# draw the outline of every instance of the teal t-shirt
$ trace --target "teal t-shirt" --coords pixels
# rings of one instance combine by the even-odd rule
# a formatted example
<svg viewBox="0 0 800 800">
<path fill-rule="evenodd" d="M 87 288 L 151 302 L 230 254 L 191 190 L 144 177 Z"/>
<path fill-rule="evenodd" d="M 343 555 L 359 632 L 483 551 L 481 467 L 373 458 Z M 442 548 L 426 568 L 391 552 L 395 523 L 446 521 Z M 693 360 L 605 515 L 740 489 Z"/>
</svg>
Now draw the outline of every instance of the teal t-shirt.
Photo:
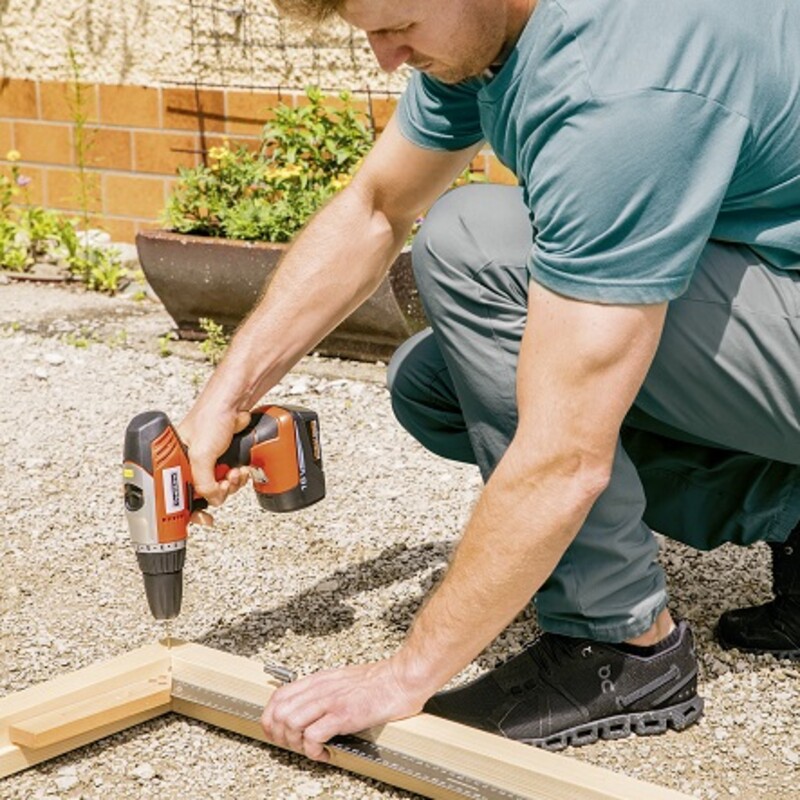
<svg viewBox="0 0 800 800">
<path fill-rule="evenodd" d="M 534 280 L 566 296 L 603 302 L 656 303 L 681 295 L 709 238 L 748 245 L 776 268 L 800 270 L 800 0 L 540 0 L 512 52 L 495 78 L 447 85 L 415 72 L 397 108 L 402 135 L 422 147 L 457 151 L 486 138 L 498 156 L 518 176 L 531 217 L 534 235 L 528 267 Z"/>
</svg>

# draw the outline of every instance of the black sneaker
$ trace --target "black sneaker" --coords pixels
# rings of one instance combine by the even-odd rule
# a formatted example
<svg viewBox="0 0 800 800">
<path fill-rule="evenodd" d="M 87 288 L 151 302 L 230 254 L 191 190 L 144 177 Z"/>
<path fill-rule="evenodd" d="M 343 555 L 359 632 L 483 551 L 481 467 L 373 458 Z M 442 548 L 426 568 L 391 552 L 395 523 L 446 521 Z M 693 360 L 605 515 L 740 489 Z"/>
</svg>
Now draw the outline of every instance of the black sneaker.
<svg viewBox="0 0 800 800">
<path fill-rule="evenodd" d="M 632 734 L 645 735 L 664 733 L 668 727 L 681 731 L 701 717 L 704 701 L 696 694 L 697 670 L 692 634 L 686 622 L 682 621 L 665 641 L 656 646 L 657 652 L 644 656 L 626 652 L 626 645 L 618 646 L 548 633 L 543 634 L 521 653 L 465 686 L 437 694 L 428 701 L 423 711 L 550 750 L 593 743 L 600 739 L 618 739 Z"/>
<path fill-rule="evenodd" d="M 730 610 L 722 614 L 716 627 L 716 637 L 721 646 L 725 649 L 735 648 L 743 652 L 757 654 L 770 654 L 777 658 L 800 659 L 800 597 L 780 596 L 764 605 Z"/>
<path fill-rule="evenodd" d="M 734 648 L 751 653 L 768 653 L 778 658 L 800 659 L 800 526 L 797 526 L 784 543 L 770 543 L 772 562 L 773 582 L 772 587 L 775 599 L 763 605 L 729 610 L 721 615 L 716 630 L 716 638 L 724 649 Z"/>
</svg>

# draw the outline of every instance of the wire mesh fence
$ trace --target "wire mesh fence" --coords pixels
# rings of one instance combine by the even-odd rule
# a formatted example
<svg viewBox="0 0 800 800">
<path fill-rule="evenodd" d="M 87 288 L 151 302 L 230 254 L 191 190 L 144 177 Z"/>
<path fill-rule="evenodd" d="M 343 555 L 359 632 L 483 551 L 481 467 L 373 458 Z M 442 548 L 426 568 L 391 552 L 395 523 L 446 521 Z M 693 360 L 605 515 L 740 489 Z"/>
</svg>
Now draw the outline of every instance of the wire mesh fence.
<svg viewBox="0 0 800 800">
<path fill-rule="evenodd" d="M 388 75 L 379 71 L 364 34 L 342 23 L 329 24 L 324 30 L 313 30 L 282 19 L 270 0 L 187 0 L 191 43 L 191 81 L 186 81 L 199 86 L 222 86 L 228 88 L 247 88 L 272 91 L 298 91 L 312 84 L 328 92 L 347 91 L 369 95 L 398 96 L 405 82 L 405 74 Z"/>
</svg>

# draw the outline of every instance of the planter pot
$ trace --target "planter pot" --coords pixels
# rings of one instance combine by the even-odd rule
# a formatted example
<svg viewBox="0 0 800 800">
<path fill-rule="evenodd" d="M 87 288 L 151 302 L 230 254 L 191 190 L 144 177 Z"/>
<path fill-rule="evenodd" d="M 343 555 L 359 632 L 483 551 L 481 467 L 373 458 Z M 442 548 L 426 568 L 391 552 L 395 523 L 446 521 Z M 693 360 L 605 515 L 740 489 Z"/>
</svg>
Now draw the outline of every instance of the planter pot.
<svg viewBox="0 0 800 800">
<path fill-rule="evenodd" d="M 199 323 L 199 318 L 208 317 L 230 329 L 238 325 L 254 306 L 269 281 L 286 246 L 259 242 L 250 242 L 180 234 L 161 230 L 139 232 L 136 242 L 142 268 L 150 285 L 176 323 L 179 337 L 197 339 L 203 336 Z M 398 345 L 427 324 L 412 274 L 410 251 L 402 252 L 375 293 L 314 349 L 326 355 L 365 360 L 386 360 Z"/>
</svg>

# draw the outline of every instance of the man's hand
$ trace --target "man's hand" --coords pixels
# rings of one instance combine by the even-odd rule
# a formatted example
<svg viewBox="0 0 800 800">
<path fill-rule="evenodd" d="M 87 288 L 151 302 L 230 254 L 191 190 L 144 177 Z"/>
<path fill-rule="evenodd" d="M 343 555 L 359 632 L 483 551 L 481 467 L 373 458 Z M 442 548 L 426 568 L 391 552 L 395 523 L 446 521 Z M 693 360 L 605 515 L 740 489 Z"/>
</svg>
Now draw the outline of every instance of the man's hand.
<svg viewBox="0 0 800 800">
<path fill-rule="evenodd" d="M 245 485 L 249 479 L 249 473 L 246 468 L 230 470 L 222 481 L 217 481 L 214 472 L 216 462 L 229 446 L 234 434 L 245 428 L 251 419 L 248 412 L 222 411 L 205 408 L 198 402 L 177 428 L 180 438 L 187 447 L 192 473 L 192 478 L 196 493 L 206 499 L 211 506 L 219 506 L 232 494 Z M 213 524 L 213 516 L 200 510 L 192 515 L 192 522 L 207 525 Z"/>
<path fill-rule="evenodd" d="M 263 712 L 261 723 L 267 738 L 276 745 L 301 753 L 312 759 L 327 762 L 330 756 L 323 744 L 336 735 L 354 733 L 391 720 L 404 718 L 418 713 L 435 688 L 413 690 L 403 682 L 396 657 L 381 661 L 320 672 L 278 689 Z"/>
</svg>

